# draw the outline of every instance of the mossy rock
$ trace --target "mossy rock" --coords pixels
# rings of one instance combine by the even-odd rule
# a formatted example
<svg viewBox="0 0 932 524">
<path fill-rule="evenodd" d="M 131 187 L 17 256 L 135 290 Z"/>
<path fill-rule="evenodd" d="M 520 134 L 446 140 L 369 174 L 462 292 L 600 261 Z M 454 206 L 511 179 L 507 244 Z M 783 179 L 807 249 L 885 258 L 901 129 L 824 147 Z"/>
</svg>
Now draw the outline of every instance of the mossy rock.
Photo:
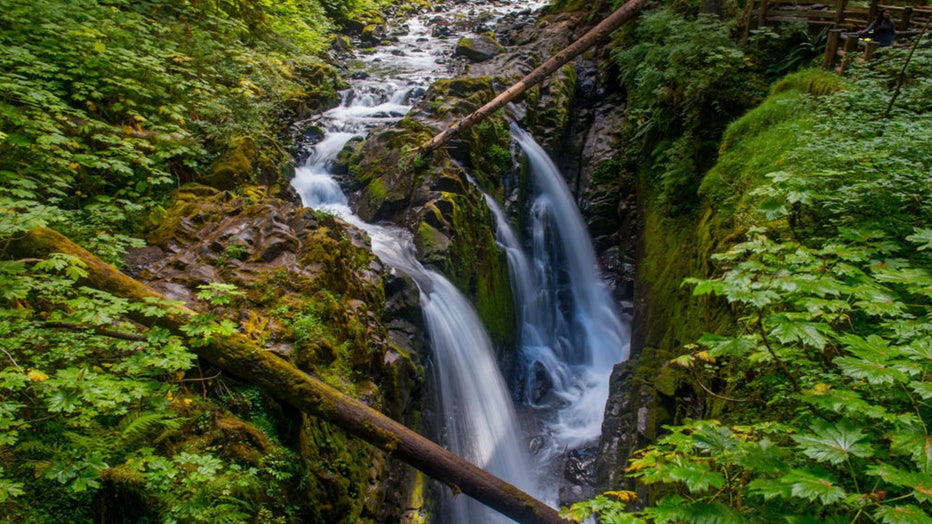
<svg viewBox="0 0 932 524">
<path fill-rule="evenodd" d="M 566 132 L 571 126 L 575 115 L 576 85 L 576 73 L 572 64 L 567 64 L 541 84 L 528 90 L 525 96 L 527 108 L 527 115 L 525 124 L 544 149 L 550 151 L 559 151 L 566 136 Z"/>
<path fill-rule="evenodd" d="M 336 218 L 269 197 L 262 188 L 244 188 L 232 193 L 200 185 L 182 186 L 159 235 L 164 258 L 153 262 L 151 286 L 164 292 L 187 288 L 186 300 L 196 304 L 196 275 L 209 274 L 208 281 L 234 284 L 244 295 L 233 297 L 229 305 L 214 306 L 210 313 L 233 322 L 258 345 L 285 355 L 307 372 L 375 408 L 384 410 L 395 419 L 411 423 L 417 420 L 423 372 L 417 361 L 390 340 L 383 316 L 386 299 L 381 265 L 375 261 L 364 233 Z M 397 521 L 408 480 L 401 468 L 371 447 L 315 420 L 308 419 L 294 437 L 307 475 L 293 487 L 301 490 L 302 507 L 311 522 Z M 217 446 L 222 439 L 225 452 L 240 463 L 251 465 L 261 463 L 265 447 L 275 448 L 252 426 L 219 414 L 215 419 Z"/>
<path fill-rule="evenodd" d="M 373 9 L 367 9 L 352 13 L 351 18 L 344 19 L 342 23 L 344 32 L 351 35 L 359 35 L 367 26 L 374 25 L 385 25 L 385 19 L 380 11 Z"/>
<path fill-rule="evenodd" d="M 294 73 L 300 80 L 302 91 L 293 93 L 285 101 L 288 112 L 295 119 L 301 119 L 334 106 L 340 102 L 340 96 L 339 91 L 348 87 L 346 83 L 341 77 L 339 71 L 331 65 L 317 59 L 297 59 L 293 66 Z"/>
<path fill-rule="evenodd" d="M 248 185 L 254 181 L 257 171 L 257 163 L 259 159 L 259 151 L 255 140 L 250 137 L 240 137 L 232 139 L 228 144 L 226 151 L 213 163 L 208 174 L 200 180 L 202 184 L 224 190 L 229 190 L 241 186 Z"/>
<path fill-rule="evenodd" d="M 425 100 L 419 105 L 424 117 L 446 123 L 456 117 L 470 114 L 495 97 L 496 95 L 492 78 L 487 76 L 479 76 L 477 77 L 462 77 L 438 80 L 431 85 L 425 96 Z"/>
<path fill-rule="evenodd" d="M 385 29 L 383 25 L 375 23 L 370 23 L 363 27 L 363 28 L 360 32 L 360 41 L 364 44 L 372 46 L 380 44 L 385 37 Z"/>
<path fill-rule="evenodd" d="M 496 243 L 492 226 L 493 221 L 484 198 L 477 190 L 471 188 L 466 194 L 444 193 L 427 212 L 441 215 L 441 224 L 449 224 L 450 236 L 443 263 L 443 272 L 474 305 L 493 342 L 498 347 L 511 347 L 516 338 L 516 325 L 506 256 Z M 422 215 L 418 232 L 433 229 L 427 222 L 434 221 Z M 439 257 L 439 253 L 434 253 L 434 258 Z"/>
<path fill-rule="evenodd" d="M 351 198 L 360 217 L 370 222 L 382 220 L 396 220 L 403 214 L 410 204 L 412 195 L 422 180 L 419 169 L 415 166 L 417 160 L 415 148 L 430 139 L 431 134 L 424 132 L 414 132 L 407 129 L 388 129 L 373 134 L 365 141 L 353 145 L 347 161 L 350 180 Z"/>
<path fill-rule="evenodd" d="M 505 48 L 491 36 L 486 34 L 482 34 L 475 37 L 467 37 L 459 40 L 454 50 L 454 56 L 462 56 L 473 62 L 482 62 L 504 52 Z"/>
</svg>

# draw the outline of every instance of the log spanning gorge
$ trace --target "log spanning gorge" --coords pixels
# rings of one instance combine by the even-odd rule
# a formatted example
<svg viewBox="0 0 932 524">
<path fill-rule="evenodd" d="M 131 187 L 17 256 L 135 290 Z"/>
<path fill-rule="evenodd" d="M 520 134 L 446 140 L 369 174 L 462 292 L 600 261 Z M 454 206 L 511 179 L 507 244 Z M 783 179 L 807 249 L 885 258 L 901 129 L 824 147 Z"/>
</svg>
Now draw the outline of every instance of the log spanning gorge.
<svg viewBox="0 0 932 524">
<path fill-rule="evenodd" d="M 339 106 L 321 114 L 317 123 L 324 133 L 310 148 L 292 183 L 306 207 L 336 215 L 368 234 L 374 254 L 389 267 L 406 275 L 416 284 L 430 348 L 428 390 L 434 404 L 431 438 L 446 448 L 552 506 L 560 504 L 566 454 L 592 448 L 598 442 L 612 366 L 628 357 L 629 330 L 601 277 L 587 228 L 560 172 L 535 139 L 516 124 L 512 124 L 514 167 L 529 172 L 528 198 L 505 207 L 485 193 L 496 241 L 507 259 L 516 325 L 515 345 L 502 351 L 509 355 L 509 366 L 503 366 L 473 304 L 448 278 L 419 260 L 412 233 L 398 225 L 368 223 L 357 215 L 332 165 L 348 142 L 399 120 L 416 104 L 432 81 L 451 73 L 448 58 L 452 53 L 453 41 L 434 37 L 424 15 L 406 20 L 407 34 L 358 58 L 367 71 L 352 78 Z M 511 521 L 465 496 L 455 496 L 443 488 L 438 522 L 459 524 Z M 526 1 L 507 6 L 481 6 L 495 15 L 542 7 L 542 2 Z M 515 228 L 508 216 L 517 217 Z"/>
</svg>

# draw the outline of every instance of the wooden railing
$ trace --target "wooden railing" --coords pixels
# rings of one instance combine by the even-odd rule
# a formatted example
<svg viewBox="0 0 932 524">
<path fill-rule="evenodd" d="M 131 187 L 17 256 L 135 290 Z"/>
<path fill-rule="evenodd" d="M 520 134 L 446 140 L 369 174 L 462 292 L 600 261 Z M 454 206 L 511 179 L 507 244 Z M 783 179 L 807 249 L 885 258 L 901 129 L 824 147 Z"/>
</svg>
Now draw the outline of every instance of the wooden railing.
<svg viewBox="0 0 932 524">
<path fill-rule="evenodd" d="M 745 15 L 744 37 L 748 36 L 751 30 L 771 24 L 796 22 L 814 26 L 829 26 L 822 68 L 835 69 L 842 73 L 851 60 L 863 52 L 863 59 L 871 58 L 879 46 L 878 42 L 860 38 L 856 30 L 866 28 L 884 9 L 888 10 L 896 25 L 897 42 L 905 42 L 922 33 L 932 16 L 932 6 L 928 5 L 929 0 L 915 0 L 894 5 L 880 4 L 878 0 L 871 0 L 868 7 L 848 5 L 848 0 L 832 0 L 819 4 L 811 0 L 748 0 Z"/>
<path fill-rule="evenodd" d="M 907 32 L 914 28 L 921 27 L 932 15 L 932 6 L 927 5 L 929 0 L 916 0 L 893 5 L 880 4 L 878 0 L 871 0 L 869 7 L 849 6 L 847 0 L 830 0 L 824 3 L 817 3 L 813 0 L 749 0 L 745 12 L 745 32 L 773 23 L 786 22 L 799 22 L 811 25 L 822 25 L 851 30 L 863 29 L 884 9 L 889 9 L 896 24 L 898 33 Z"/>
</svg>

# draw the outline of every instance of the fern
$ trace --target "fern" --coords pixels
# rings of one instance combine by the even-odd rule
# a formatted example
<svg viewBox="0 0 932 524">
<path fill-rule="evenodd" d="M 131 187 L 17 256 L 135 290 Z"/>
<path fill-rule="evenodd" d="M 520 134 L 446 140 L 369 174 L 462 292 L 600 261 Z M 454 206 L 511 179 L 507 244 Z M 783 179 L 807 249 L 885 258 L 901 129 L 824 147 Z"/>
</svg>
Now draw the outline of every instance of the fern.
<svg viewBox="0 0 932 524">
<path fill-rule="evenodd" d="M 142 412 L 131 412 L 122 418 L 115 428 L 126 445 L 137 444 L 157 434 L 161 436 L 167 431 L 176 430 L 181 426 L 181 422 L 172 412 L 156 411 L 146 411 Z"/>
</svg>

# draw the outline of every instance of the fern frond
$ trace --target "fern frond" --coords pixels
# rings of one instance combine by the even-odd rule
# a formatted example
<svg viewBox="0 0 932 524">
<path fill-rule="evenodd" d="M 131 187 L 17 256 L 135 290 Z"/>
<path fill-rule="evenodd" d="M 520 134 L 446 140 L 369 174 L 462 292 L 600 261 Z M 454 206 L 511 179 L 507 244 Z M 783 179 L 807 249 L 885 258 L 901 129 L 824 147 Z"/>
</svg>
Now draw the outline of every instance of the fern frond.
<svg viewBox="0 0 932 524">
<path fill-rule="evenodd" d="M 145 411 L 143 412 L 132 412 L 123 417 L 116 428 L 123 440 L 129 443 L 145 439 L 157 433 L 161 434 L 168 430 L 173 430 L 180 427 L 180 421 L 170 413 L 153 411 Z"/>
</svg>

